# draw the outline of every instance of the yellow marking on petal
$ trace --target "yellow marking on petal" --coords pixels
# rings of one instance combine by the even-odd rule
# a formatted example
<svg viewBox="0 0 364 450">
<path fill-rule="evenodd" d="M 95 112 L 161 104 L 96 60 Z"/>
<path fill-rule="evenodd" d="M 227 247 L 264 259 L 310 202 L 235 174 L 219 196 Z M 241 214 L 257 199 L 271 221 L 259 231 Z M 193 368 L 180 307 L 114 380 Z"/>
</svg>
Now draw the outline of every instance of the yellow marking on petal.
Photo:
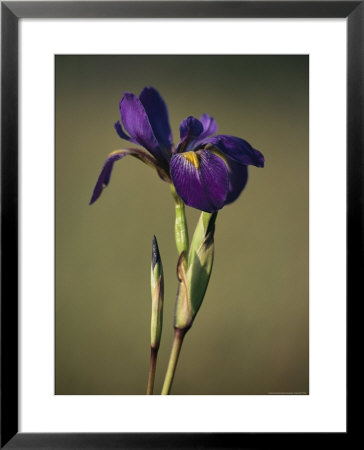
<svg viewBox="0 0 364 450">
<path fill-rule="evenodd" d="M 196 169 L 198 169 L 200 164 L 200 162 L 197 154 L 193 151 L 188 151 L 190 152 L 181 153 L 182 156 L 192 164 L 194 165 Z"/>
</svg>

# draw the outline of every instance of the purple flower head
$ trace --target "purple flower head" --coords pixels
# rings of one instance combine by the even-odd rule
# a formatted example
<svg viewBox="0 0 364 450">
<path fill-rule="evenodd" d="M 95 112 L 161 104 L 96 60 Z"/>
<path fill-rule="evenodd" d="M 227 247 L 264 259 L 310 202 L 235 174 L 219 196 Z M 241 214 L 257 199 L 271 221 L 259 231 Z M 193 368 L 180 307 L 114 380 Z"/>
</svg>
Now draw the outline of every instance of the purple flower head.
<svg viewBox="0 0 364 450">
<path fill-rule="evenodd" d="M 253 165 L 260 167 L 264 167 L 264 157 L 260 152 L 252 148 L 248 142 L 237 137 L 226 135 L 218 135 L 211 137 L 217 130 L 216 122 L 209 116 L 205 114 L 199 120 L 191 116 L 185 119 L 180 126 L 180 141 L 170 161 L 170 173 L 172 181 L 178 194 L 187 205 L 208 212 L 214 212 L 237 199 L 247 182 L 247 165 Z"/>
<path fill-rule="evenodd" d="M 246 141 L 237 137 L 226 135 L 216 135 L 217 125 L 214 119 L 207 114 L 203 114 L 199 120 L 190 115 L 180 123 L 180 141 L 177 146 L 173 147 L 171 132 L 166 105 L 159 93 L 153 88 L 144 88 L 139 97 L 129 93 L 125 93 L 120 103 L 121 123 L 117 122 L 114 127 L 121 138 L 144 147 L 142 148 L 128 148 L 111 153 L 106 160 L 95 187 L 90 203 L 91 204 L 100 196 L 103 188 L 108 185 L 114 163 L 127 155 L 131 155 L 154 167 L 163 180 L 173 184 L 178 194 L 186 205 L 208 212 L 214 212 L 237 199 L 246 184 L 248 175 L 247 166 L 252 165 L 264 168 L 264 156 Z"/>
</svg>

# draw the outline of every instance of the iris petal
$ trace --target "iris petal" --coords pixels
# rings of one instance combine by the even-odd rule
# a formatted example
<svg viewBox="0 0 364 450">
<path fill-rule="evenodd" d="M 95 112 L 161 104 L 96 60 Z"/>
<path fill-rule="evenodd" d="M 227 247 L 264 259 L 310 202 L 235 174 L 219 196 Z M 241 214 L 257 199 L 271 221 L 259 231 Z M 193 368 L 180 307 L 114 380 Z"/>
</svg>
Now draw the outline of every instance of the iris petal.
<svg viewBox="0 0 364 450">
<path fill-rule="evenodd" d="M 103 190 L 109 183 L 113 167 L 115 162 L 123 158 L 124 156 L 131 155 L 141 160 L 145 163 L 151 166 L 156 168 L 157 162 L 153 155 L 145 150 L 141 149 L 136 149 L 130 148 L 116 151 L 111 153 L 106 159 L 95 186 L 91 199 L 89 203 L 90 205 L 96 201 L 100 196 Z"/>
<path fill-rule="evenodd" d="M 203 125 L 199 120 L 192 116 L 189 116 L 181 122 L 180 127 L 180 137 L 181 141 L 187 139 L 194 139 L 199 137 L 202 133 L 204 129 Z"/>
<path fill-rule="evenodd" d="M 125 133 L 120 122 L 121 121 L 117 121 L 114 125 L 114 127 L 120 138 L 124 139 L 131 142 L 134 142 L 132 138 Z"/>
<path fill-rule="evenodd" d="M 197 143 L 200 142 L 200 137 L 203 133 L 204 129 L 203 124 L 199 120 L 192 116 L 189 116 L 181 122 L 180 127 L 180 141 L 176 149 L 176 153 L 187 151 L 191 150 L 197 147 Z"/>
<path fill-rule="evenodd" d="M 170 150 L 172 146 L 172 135 L 168 115 L 168 111 L 165 102 L 157 90 L 151 87 L 145 87 L 140 94 L 139 98 L 145 110 L 155 136 L 162 148 Z"/>
<path fill-rule="evenodd" d="M 248 180 L 248 167 L 234 161 L 230 159 L 227 159 L 228 170 L 229 174 L 229 188 L 225 204 L 231 203 L 238 198 L 245 187 Z"/>
<path fill-rule="evenodd" d="M 224 135 L 218 135 L 204 141 L 204 145 L 208 143 L 227 156 L 233 160 L 242 164 L 247 165 L 253 165 L 259 167 L 264 167 L 264 157 L 260 151 L 254 149 L 247 141 L 240 138 L 234 136 Z"/>
<path fill-rule="evenodd" d="M 120 103 L 120 111 L 123 125 L 133 141 L 144 147 L 152 153 L 156 158 L 160 158 L 162 155 L 158 142 L 155 136 L 144 107 L 139 99 L 133 94 L 129 93 L 125 93 Z"/>
<path fill-rule="evenodd" d="M 215 119 L 208 114 L 202 114 L 200 118 L 200 122 L 202 123 L 203 127 L 203 132 L 200 137 L 200 139 L 205 138 L 214 134 L 217 132 L 218 127 L 216 122 Z"/>
<path fill-rule="evenodd" d="M 183 153 L 178 153 L 172 156 L 170 163 L 171 178 L 178 194 L 187 205 L 208 212 L 213 212 L 221 209 L 224 205 L 227 195 L 229 186 L 228 171 L 226 164 L 221 158 L 208 151 L 197 151 L 198 163 Z"/>
</svg>

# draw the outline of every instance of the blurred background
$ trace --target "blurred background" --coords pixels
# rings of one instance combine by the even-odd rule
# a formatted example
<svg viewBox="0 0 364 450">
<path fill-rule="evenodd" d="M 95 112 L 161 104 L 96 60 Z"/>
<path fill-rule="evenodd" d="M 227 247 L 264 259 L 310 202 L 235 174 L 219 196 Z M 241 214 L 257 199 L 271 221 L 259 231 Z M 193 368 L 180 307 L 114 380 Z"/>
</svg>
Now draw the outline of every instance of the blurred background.
<svg viewBox="0 0 364 450">
<path fill-rule="evenodd" d="M 165 281 L 164 325 L 154 392 L 160 393 L 173 337 L 173 314 L 177 283 L 176 274 L 177 253 L 174 241 L 174 206 L 168 185 L 159 179 L 155 171 L 133 158 L 127 157 L 115 164 L 110 184 L 95 204 L 88 206 L 92 191 L 106 156 L 112 151 L 128 145 L 116 135 L 113 124 L 120 118 L 118 104 L 125 90 L 138 95 L 144 86 L 153 86 L 161 93 L 168 106 L 175 145 L 179 139 L 179 122 L 189 115 L 199 116 L 206 112 L 215 118 L 219 126 L 218 133 L 234 135 L 245 139 L 265 155 L 265 169 L 250 167 L 248 184 L 237 201 L 221 210 L 216 221 L 214 266 L 206 296 L 192 328 L 185 338 L 171 394 L 238 394 L 309 393 L 308 293 L 308 167 L 309 56 L 122 56 L 56 56 L 56 369 L 55 394 L 144 394 L 147 384 L 150 346 L 150 271 L 152 236 L 157 236 L 164 267 Z M 199 214 L 197 210 L 186 208 L 191 236 Z"/>
</svg>

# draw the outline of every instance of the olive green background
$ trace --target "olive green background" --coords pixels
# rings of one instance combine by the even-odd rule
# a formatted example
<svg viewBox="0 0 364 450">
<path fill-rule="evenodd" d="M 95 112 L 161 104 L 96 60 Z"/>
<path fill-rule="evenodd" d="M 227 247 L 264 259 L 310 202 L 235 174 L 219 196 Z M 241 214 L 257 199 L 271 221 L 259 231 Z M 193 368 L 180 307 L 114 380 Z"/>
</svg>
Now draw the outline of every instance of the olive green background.
<svg viewBox="0 0 364 450">
<path fill-rule="evenodd" d="M 56 59 L 56 369 L 55 394 L 144 394 L 147 382 L 150 334 L 150 269 L 152 236 L 157 236 L 164 267 L 165 279 L 164 327 L 157 369 L 155 392 L 160 392 L 172 342 L 177 253 L 174 242 L 174 208 L 168 185 L 159 179 L 155 171 L 133 158 L 126 158 L 115 164 L 110 185 L 94 205 L 87 205 L 105 157 L 112 151 L 129 145 L 114 132 L 113 124 L 119 117 L 118 104 L 125 90 L 139 95 L 144 86 L 155 86 L 168 104 L 175 145 L 178 141 L 179 122 L 189 115 L 199 116 L 207 111 L 219 124 L 218 133 L 242 137 L 263 153 L 266 160 L 265 169 L 250 167 L 248 184 L 238 200 L 220 211 L 216 222 L 214 267 L 206 296 L 192 328 L 186 336 L 171 394 L 239 394 L 308 393 L 308 116 L 309 56 L 78 56 L 58 55 Z M 197 210 L 187 208 L 191 235 L 199 214 Z"/>
</svg>

